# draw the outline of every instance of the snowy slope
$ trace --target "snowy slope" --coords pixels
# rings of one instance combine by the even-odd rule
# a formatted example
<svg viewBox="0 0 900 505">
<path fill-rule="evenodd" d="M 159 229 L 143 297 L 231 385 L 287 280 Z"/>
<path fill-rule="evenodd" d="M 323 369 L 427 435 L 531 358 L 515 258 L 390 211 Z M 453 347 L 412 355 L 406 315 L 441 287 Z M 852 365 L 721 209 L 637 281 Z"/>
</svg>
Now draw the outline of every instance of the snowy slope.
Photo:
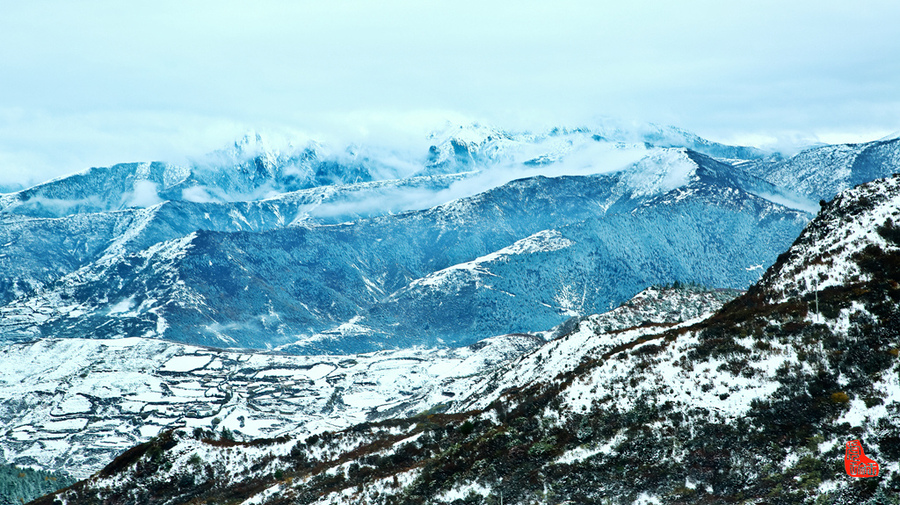
<svg viewBox="0 0 900 505">
<path fill-rule="evenodd" d="M 296 342 L 291 352 L 339 354 L 418 345 L 469 344 L 487 336 L 553 326 L 569 317 L 607 310 L 651 284 L 691 281 L 740 288 L 756 278 L 742 269 L 748 264 L 770 264 L 806 221 L 805 215 L 770 203 L 746 191 L 775 191 L 766 183 L 726 165 L 683 149 L 656 149 L 651 156 L 618 172 L 590 176 L 536 177 L 517 180 L 479 194 L 421 211 L 376 217 L 332 226 L 313 225 L 302 216 L 328 205 L 352 207 L 351 191 L 376 192 L 399 186 L 377 182 L 296 192 L 257 202 L 218 203 L 166 202 L 144 209 L 26 221 L 30 230 L 44 230 L 46 223 L 71 222 L 91 216 L 122 215 L 114 241 L 103 244 L 103 230 L 97 232 L 98 247 L 62 264 L 53 256 L 9 264 L 28 269 L 13 276 L 0 329 L 5 340 L 24 340 L 41 336 L 162 337 L 192 344 L 265 348 Z M 549 250 L 509 250 L 554 229 L 572 246 Z M 458 175 L 408 180 L 408 187 L 458 181 Z M 486 283 L 476 279 L 475 263 L 494 280 Z M 16 287 L 31 278 L 28 291 Z M 729 241 L 720 240 L 722 230 L 729 232 Z M 48 267 L 55 275 L 36 275 Z"/>
<path fill-rule="evenodd" d="M 640 292 L 627 302 L 612 310 L 601 314 L 594 314 L 580 321 L 580 327 L 589 327 L 597 334 L 601 334 L 650 323 L 681 322 L 697 318 L 715 312 L 721 305 L 742 293 L 738 290 L 722 289 L 711 290 L 695 285 L 682 285 L 673 286 L 652 286 Z"/>
<path fill-rule="evenodd" d="M 630 213 L 607 216 L 537 233 L 509 247 L 413 281 L 372 306 L 356 323 L 379 334 L 415 334 L 445 341 L 466 343 L 466 338 L 553 326 L 573 316 L 581 316 L 610 309 L 650 285 L 680 281 L 741 289 L 759 278 L 759 272 L 748 270 L 751 266 L 772 264 L 779 251 L 792 241 L 807 220 L 804 214 L 775 205 L 738 190 L 696 182 L 653 200 Z M 341 338 L 373 338 L 356 334 Z"/>
<path fill-rule="evenodd" d="M 422 196 L 447 190 L 454 183 L 465 180 L 466 174 L 458 175 L 326 186 L 285 193 L 264 200 L 248 202 L 210 202 L 168 201 L 142 208 L 132 208 L 111 212 L 76 213 L 57 218 L 25 217 L 14 214 L 0 214 L 0 268 L 5 274 L 0 283 L 0 302 L 6 303 L 38 291 L 64 276 L 93 262 L 104 262 L 151 247 L 161 242 L 181 238 L 198 230 L 230 231 L 264 231 L 292 226 L 307 226 L 318 223 L 337 223 L 389 212 L 398 212 L 427 206 L 428 200 L 422 201 Z"/>
<path fill-rule="evenodd" d="M 824 206 L 820 214 L 775 266 L 766 273 L 763 282 L 770 291 L 778 294 L 777 300 L 783 301 L 793 297 L 800 297 L 831 287 L 870 281 L 879 276 L 878 272 L 866 271 L 856 258 L 872 248 L 889 253 L 899 249 L 892 234 L 896 222 L 900 224 L 900 179 L 892 177 L 875 184 L 864 185 L 844 192 Z"/>
</svg>

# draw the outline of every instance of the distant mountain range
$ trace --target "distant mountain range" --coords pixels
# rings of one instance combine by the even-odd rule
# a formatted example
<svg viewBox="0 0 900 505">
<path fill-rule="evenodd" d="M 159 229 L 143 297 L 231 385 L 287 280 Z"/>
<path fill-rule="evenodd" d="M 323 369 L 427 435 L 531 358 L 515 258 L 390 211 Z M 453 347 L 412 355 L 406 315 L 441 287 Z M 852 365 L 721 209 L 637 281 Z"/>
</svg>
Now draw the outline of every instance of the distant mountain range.
<svg viewBox="0 0 900 505">
<path fill-rule="evenodd" d="M 601 126 L 597 128 L 555 129 L 543 134 L 511 133 L 477 124 L 434 133 L 430 150 L 410 159 L 372 145 L 336 149 L 313 142 L 276 150 L 257 134 L 185 167 L 156 162 L 100 167 L 0 197 L 0 340 L 27 341 L 45 336 L 91 338 L 140 337 L 163 338 L 189 344 L 265 349 L 278 347 L 285 352 L 342 354 L 413 346 L 466 345 L 493 335 L 553 327 L 574 316 L 603 312 L 652 284 L 692 282 L 718 287 L 744 288 L 759 277 L 754 266 L 768 266 L 794 240 L 817 206 L 814 202 L 861 180 L 893 170 L 899 141 L 876 142 L 866 146 L 822 146 L 787 159 L 751 148 L 723 146 L 675 128 Z M 792 182 L 786 174 L 806 166 Z"/>
</svg>

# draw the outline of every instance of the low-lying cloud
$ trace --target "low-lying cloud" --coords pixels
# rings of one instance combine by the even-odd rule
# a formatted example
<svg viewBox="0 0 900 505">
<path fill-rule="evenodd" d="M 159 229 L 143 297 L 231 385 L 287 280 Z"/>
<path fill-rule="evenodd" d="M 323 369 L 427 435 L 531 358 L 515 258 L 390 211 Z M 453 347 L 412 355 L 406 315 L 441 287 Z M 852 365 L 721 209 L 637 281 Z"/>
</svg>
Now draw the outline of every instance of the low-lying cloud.
<svg viewBox="0 0 900 505">
<path fill-rule="evenodd" d="M 553 177 L 567 175 L 589 175 L 612 172 L 624 169 L 645 155 L 648 151 L 638 148 L 614 149 L 598 144 L 585 149 L 577 150 L 555 162 L 544 165 L 528 165 L 511 161 L 493 165 L 481 166 L 479 170 L 452 175 L 429 178 L 418 177 L 405 181 L 363 184 L 346 187 L 334 200 L 327 198 L 320 202 L 303 206 L 299 217 L 330 221 L 336 219 L 350 219 L 381 214 L 426 209 L 481 193 L 515 180 L 539 176 Z"/>
<path fill-rule="evenodd" d="M 134 183 L 134 191 L 126 195 L 123 199 L 128 207 L 148 207 L 163 202 L 158 193 L 158 187 L 156 183 L 148 180 L 139 180 Z"/>
</svg>

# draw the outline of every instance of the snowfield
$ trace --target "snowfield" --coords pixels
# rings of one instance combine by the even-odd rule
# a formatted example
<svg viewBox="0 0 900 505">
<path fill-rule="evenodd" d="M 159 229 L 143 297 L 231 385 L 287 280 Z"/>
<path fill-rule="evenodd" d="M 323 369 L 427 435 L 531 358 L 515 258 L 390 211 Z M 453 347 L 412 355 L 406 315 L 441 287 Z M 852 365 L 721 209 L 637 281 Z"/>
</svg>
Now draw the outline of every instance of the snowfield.
<svg viewBox="0 0 900 505">
<path fill-rule="evenodd" d="M 289 433 L 299 435 L 343 428 L 373 419 L 412 415 L 466 393 L 466 378 L 481 373 L 539 343 L 536 337 L 510 336 L 489 339 L 475 349 L 415 349 L 348 356 L 295 356 L 216 350 L 141 338 L 99 340 L 71 339 L 43 339 L 33 343 L 6 345 L 0 352 L 0 418 L 6 434 L 0 438 L 0 461 L 68 471 L 83 478 L 107 464 L 117 453 L 173 427 L 231 430 L 238 438 L 275 437 Z"/>
</svg>

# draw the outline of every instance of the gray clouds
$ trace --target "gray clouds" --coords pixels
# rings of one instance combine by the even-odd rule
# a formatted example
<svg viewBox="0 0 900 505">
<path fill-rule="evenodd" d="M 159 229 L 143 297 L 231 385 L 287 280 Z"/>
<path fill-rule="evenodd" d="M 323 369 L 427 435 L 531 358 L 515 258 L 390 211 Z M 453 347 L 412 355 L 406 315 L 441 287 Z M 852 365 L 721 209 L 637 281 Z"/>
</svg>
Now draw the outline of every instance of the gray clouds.
<svg viewBox="0 0 900 505">
<path fill-rule="evenodd" d="M 458 114 L 512 128 L 585 123 L 597 114 L 677 125 L 717 140 L 761 142 L 800 136 L 839 140 L 849 135 L 872 136 L 900 129 L 900 64 L 894 56 L 900 48 L 893 21 L 900 18 L 900 3 L 878 0 L 858 4 L 833 1 L 756 2 L 664 1 L 605 2 L 567 1 L 553 2 L 389 1 L 381 2 L 344 1 L 276 2 L 5 2 L 0 31 L 0 182 L 38 180 L 98 164 L 195 155 L 222 146 L 246 129 L 301 130 L 312 135 L 352 134 L 360 139 L 377 138 L 388 118 L 402 124 L 411 118 Z M 415 123 L 434 128 L 435 119 Z"/>
</svg>

